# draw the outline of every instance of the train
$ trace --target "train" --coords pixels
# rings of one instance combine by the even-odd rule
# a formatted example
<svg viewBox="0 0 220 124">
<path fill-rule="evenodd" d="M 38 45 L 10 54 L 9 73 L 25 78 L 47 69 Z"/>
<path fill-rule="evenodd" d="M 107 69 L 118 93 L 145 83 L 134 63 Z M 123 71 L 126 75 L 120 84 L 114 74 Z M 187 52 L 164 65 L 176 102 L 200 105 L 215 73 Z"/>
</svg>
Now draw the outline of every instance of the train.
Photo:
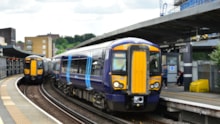
<svg viewBox="0 0 220 124">
<path fill-rule="evenodd" d="M 45 78 L 50 75 L 51 69 L 50 71 L 51 67 L 51 60 L 47 58 L 39 56 L 40 55 L 29 55 L 24 58 L 24 70 L 23 68 L 24 78 L 25 82 L 31 84 L 38 84 L 42 83 Z"/>
<path fill-rule="evenodd" d="M 159 103 L 160 93 L 162 87 L 161 78 L 161 52 L 158 45 L 146 40 L 134 37 L 129 37 L 125 38 L 122 38 L 93 45 L 70 50 L 61 54 L 57 55 L 52 58 L 53 81 L 55 86 L 62 90 L 66 94 L 85 100 L 92 103 L 92 105 L 102 110 L 114 112 L 147 112 L 154 111 Z"/>
</svg>

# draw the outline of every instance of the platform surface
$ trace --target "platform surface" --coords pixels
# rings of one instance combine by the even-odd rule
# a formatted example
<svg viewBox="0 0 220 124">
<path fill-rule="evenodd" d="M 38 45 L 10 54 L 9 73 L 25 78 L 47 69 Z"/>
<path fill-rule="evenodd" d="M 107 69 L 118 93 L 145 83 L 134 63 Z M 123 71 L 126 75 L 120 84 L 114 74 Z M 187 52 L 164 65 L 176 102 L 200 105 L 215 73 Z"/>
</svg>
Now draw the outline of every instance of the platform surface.
<svg viewBox="0 0 220 124">
<path fill-rule="evenodd" d="M 49 124 L 60 123 L 60 122 L 47 113 L 41 109 L 39 108 L 28 100 L 21 94 L 16 86 L 16 81 L 17 81 L 24 75 L 14 75 L 16 76 L 11 76 L 0 80 L 0 97 L 1 95 L 0 104 L 0 124 L 45 124 Z"/>
<path fill-rule="evenodd" d="M 169 84 L 168 85 L 168 89 L 163 88 L 161 93 L 161 97 L 166 97 L 176 99 L 188 101 L 191 101 L 192 102 L 205 104 L 215 106 L 220 108 L 220 94 L 216 93 L 202 93 L 194 92 L 184 91 L 184 86 L 179 86 L 174 84 L 176 83 L 171 83 Z"/>
</svg>

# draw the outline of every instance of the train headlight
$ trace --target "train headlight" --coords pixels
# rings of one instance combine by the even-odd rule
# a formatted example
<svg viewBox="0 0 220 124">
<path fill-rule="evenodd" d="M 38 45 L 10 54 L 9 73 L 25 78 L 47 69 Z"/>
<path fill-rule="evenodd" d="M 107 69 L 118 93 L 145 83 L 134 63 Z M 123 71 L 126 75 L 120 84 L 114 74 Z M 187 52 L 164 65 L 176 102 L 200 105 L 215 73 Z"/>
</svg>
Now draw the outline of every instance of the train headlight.
<svg viewBox="0 0 220 124">
<path fill-rule="evenodd" d="M 155 82 L 157 83 L 154 83 L 154 88 L 159 88 L 159 82 Z"/>
<path fill-rule="evenodd" d="M 123 88 L 124 86 L 125 85 L 117 81 L 116 80 L 113 84 L 114 88 Z"/>
<path fill-rule="evenodd" d="M 119 87 L 122 88 L 125 86 L 122 84 L 121 83 Z"/>
<path fill-rule="evenodd" d="M 150 88 L 153 88 L 151 89 L 155 88 L 159 88 L 160 85 L 159 82 L 155 82 L 155 83 L 150 85 Z"/>
<path fill-rule="evenodd" d="M 151 88 L 154 88 L 154 85 L 150 85 Z"/>
<path fill-rule="evenodd" d="M 113 85 L 115 88 L 119 88 L 120 85 L 119 82 L 114 82 Z"/>
</svg>

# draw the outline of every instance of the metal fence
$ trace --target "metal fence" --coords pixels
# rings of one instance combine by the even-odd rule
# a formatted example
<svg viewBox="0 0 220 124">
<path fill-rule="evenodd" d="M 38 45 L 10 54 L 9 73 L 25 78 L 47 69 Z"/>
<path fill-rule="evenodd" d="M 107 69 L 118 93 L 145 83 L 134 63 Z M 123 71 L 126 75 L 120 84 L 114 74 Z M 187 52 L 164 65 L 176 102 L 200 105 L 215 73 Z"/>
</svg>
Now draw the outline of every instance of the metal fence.
<svg viewBox="0 0 220 124">
<path fill-rule="evenodd" d="M 198 79 L 208 79 L 209 81 L 210 91 L 213 92 L 220 92 L 220 66 L 218 66 L 212 63 L 213 62 L 205 61 L 197 61 L 198 77 Z"/>
<path fill-rule="evenodd" d="M 193 61 L 192 68 L 192 81 L 195 81 L 199 79 L 208 79 L 209 82 L 210 92 L 215 92 L 220 93 L 220 66 L 218 66 L 214 64 L 210 61 Z M 180 66 L 179 68 L 184 71 L 184 66 L 183 62 L 180 62 Z"/>
</svg>

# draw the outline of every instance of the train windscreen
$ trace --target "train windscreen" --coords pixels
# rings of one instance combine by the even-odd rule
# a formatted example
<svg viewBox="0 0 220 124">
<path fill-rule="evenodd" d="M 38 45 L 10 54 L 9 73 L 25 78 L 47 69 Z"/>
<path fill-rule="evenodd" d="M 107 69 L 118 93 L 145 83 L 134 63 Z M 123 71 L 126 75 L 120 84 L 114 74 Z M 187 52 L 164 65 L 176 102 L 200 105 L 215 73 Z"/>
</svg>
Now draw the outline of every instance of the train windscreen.
<svg viewBox="0 0 220 124">
<path fill-rule="evenodd" d="M 112 73 L 115 74 L 126 74 L 127 69 L 126 68 L 126 52 L 122 51 L 118 51 L 113 53 L 112 69 Z"/>
</svg>

